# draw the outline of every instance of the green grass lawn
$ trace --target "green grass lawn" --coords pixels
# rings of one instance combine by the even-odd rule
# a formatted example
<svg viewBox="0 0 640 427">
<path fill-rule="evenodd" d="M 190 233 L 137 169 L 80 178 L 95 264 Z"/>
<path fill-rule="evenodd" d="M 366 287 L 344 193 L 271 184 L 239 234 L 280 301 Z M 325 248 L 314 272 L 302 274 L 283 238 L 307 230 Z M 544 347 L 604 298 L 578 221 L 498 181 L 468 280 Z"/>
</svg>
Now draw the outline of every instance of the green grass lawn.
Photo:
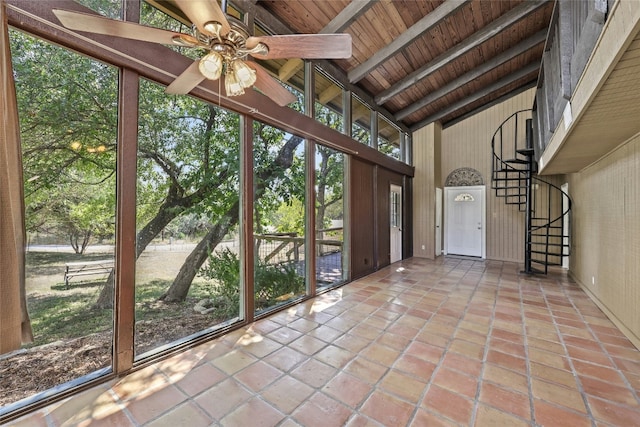
<svg viewBox="0 0 640 427">
<path fill-rule="evenodd" d="M 81 337 L 100 332 L 108 331 L 113 328 L 113 309 L 98 309 L 94 306 L 107 278 L 98 276 L 89 280 L 72 280 L 67 287 L 63 282 L 65 262 L 89 261 L 110 258 L 112 254 L 98 253 L 85 255 L 63 252 L 28 252 L 27 257 L 27 294 L 29 312 L 35 337 L 34 342 L 29 347 L 39 346 L 61 340 Z M 171 286 L 171 280 L 159 279 L 152 279 L 142 283 L 136 283 L 136 321 L 172 318 L 180 315 L 193 306 L 195 300 L 210 297 L 210 287 L 198 282 L 193 282 L 186 302 L 166 304 L 157 300 Z M 29 291 L 29 281 L 42 280 L 46 273 L 51 278 L 45 286 L 41 285 L 34 291 Z"/>
</svg>

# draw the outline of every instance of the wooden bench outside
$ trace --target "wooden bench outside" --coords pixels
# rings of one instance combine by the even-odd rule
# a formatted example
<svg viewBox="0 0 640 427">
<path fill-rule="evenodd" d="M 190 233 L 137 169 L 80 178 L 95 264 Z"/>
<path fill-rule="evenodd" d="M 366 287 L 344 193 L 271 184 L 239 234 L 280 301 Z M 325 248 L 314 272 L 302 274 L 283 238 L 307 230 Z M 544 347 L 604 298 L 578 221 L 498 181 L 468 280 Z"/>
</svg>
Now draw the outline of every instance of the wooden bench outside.
<svg viewBox="0 0 640 427">
<path fill-rule="evenodd" d="M 64 282 L 67 288 L 69 285 L 69 280 L 74 277 L 93 275 L 99 275 L 110 274 L 114 267 L 114 259 L 107 259 L 105 260 L 101 260 L 81 262 L 71 262 L 65 264 Z"/>
</svg>

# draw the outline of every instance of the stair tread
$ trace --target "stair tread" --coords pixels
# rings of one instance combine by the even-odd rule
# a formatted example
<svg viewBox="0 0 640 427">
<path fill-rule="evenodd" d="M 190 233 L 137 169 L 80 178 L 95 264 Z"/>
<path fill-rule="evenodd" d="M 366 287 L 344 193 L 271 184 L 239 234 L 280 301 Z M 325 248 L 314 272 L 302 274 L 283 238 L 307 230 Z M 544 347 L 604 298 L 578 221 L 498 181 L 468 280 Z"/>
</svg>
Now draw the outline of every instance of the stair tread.
<svg viewBox="0 0 640 427">
<path fill-rule="evenodd" d="M 535 250 L 530 250 L 529 252 L 534 254 L 538 254 L 547 255 L 550 257 L 559 257 L 566 256 L 561 253 L 548 252 Z"/>
<path fill-rule="evenodd" d="M 534 154 L 534 149 L 532 148 L 525 148 L 521 149 L 517 149 L 516 152 L 523 155 L 530 155 Z"/>
<path fill-rule="evenodd" d="M 493 179 L 503 179 L 501 180 L 508 179 L 526 179 L 526 176 L 523 174 L 528 171 L 525 170 L 512 170 L 508 171 L 500 171 L 496 173 L 505 174 L 512 174 L 515 176 L 510 176 L 496 177 Z"/>
<path fill-rule="evenodd" d="M 528 160 L 515 158 L 513 159 L 502 160 L 506 163 L 524 164 L 528 164 L 531 162 Z"/>
</svg>

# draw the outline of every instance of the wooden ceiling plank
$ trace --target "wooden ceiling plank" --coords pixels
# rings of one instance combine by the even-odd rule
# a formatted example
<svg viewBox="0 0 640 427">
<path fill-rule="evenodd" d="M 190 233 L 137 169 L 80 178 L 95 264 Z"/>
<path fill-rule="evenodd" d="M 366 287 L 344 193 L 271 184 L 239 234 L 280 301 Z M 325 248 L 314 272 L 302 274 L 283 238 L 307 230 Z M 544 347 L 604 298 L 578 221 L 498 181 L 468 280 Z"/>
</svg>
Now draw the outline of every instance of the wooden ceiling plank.
<svg viewBox="0 0 640 427">
<path fill-rule="evenodd" d="M 515 72 L 471 95 L 459 101 L 454 103 L 422 120 L 411 127 L 412 132 L 440 119 L 477 101 L 486 96 L 498 91 L 503 88 L 539 70 L 540 64 L 535 61 L 527 66 L 522 68 Z"/>
<path fill-rule="evenodd" d="M 377 0 L 354 0 L 346 7 L 319 32 L 321 34 L 329 34 L 341 32 L 348 27 L 359 17 L 367 11 Z M 284 82 L 286 82 L 304 66 L 304 62 L 298 59 L 290 59 L 284 64 L 279 73 L 279 79 Z"/>
<path fill-rule="evenodd" d="M 427 31 L 439 24 L 446 18 L 457 11 L 461 7 L 465 5 L 469 0 L 448 0 L 433 11 L 421 19 L 384 48 L 375 53 L 372 57 L 349 72 L 348 76 L 351 83 L 356 83 L 366 76 L 372 69 L 376 68 L 382 63 L 386 61 L 415 40 Z"/>
<path fill-rule="evenodd" d="M 492 22 L 457 45 L 442 54 L 424 66 L 409 75 L 375 97 L 376 103 L 380 106 L 396 95 L 402 92 L 414 84 L 458 58 L 470 50 L 476 47 L 500 33 L 539 8 L 546 4 L 546 0 L 531 0 L 522 3 Z"/>
<path fill-rule="evenodd" d="M 412 104 L 400 111 L 395 115 L 396 120 L 401 120 L 450 92 L 455 90 L 476 79 L 486 73 L 492 70 L 518 56 L 530 49 L 544 42 L 546 38 L 546 28 L 507 50 L 485 63 L 445 85 L 416 102 Z"/>
<path fill-rule="evenodd" d="M 282 35 L 285 34 L 292 34 L 291 29 L 279 18 L 260 5 L 256 4 L 255 0 L 235 0 L 232 2 L 245 12 L 253 14 L 255 19 L 261 23 L 265 27 L 276 34 Z"/>
</svg>

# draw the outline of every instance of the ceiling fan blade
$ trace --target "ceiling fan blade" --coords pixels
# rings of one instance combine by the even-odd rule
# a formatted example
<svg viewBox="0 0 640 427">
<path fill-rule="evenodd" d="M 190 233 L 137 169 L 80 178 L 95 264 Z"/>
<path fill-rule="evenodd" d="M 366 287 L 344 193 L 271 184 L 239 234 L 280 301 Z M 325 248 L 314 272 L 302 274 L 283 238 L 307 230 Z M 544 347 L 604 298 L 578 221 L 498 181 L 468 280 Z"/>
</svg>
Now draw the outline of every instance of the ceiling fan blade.
<svg viewBox="0 0 640 427">
<path fill-rule="evenodd" d="M 204 28 L 208 22 L 219 22 L 222 26 L 220 33 L 221 35 L 225 35 L 231 30 L 230 25 L 224 13 L 218 4 L 217 0 L 175 0 L 175 2 L 178 6 L 198 29 L 202 33 L 212 36 L 216 35 Z"/>
<path fill-rule="evenodd" d="M 261 42 L 269 47 L 269 52 L 266 56 L 256 53 L 251 55 L 257 58 L 262 59 L 296 58 L 317 59 L 343 59 L 350 58 L 352 54 L 352 43 L 351 34 L 303 34 L 291 35 L 259 36 L 249 37 L 246 42 L 246 48 L 251 49 Z"/>
<path fill-rule="evenodd" d="M 202 82 L 206 78 L 199 72 L 198 65 L 201 60 L 196 60 L 165 89 L 165 93 L 170 94 L 186 94 L 188 93 Z"/>
<path fill-rule="evenodd" d="M 296 96 L 294 95 L 285 88 L 262 67 L 254 62 L 248 61 L 245 63 L 256 71 L 256 81 L 254 86 L 280 106 L 285 106 L 297 100 Z"/>
<path fill-rule="evenodd" d="M 108 35 L 144 41 L 170 45 L 179 44 L 176 40 L 180 40 L 183 45 L 197 45 L 200 43 L 190 35 L 144 26 L 139 24 L 128 22 L 115 20 L 91 14 L 70 11 L 57 9 L 52 10 L 64 27 L 76 31 L 84 31 L 99 34 Z"/>
</svg>

